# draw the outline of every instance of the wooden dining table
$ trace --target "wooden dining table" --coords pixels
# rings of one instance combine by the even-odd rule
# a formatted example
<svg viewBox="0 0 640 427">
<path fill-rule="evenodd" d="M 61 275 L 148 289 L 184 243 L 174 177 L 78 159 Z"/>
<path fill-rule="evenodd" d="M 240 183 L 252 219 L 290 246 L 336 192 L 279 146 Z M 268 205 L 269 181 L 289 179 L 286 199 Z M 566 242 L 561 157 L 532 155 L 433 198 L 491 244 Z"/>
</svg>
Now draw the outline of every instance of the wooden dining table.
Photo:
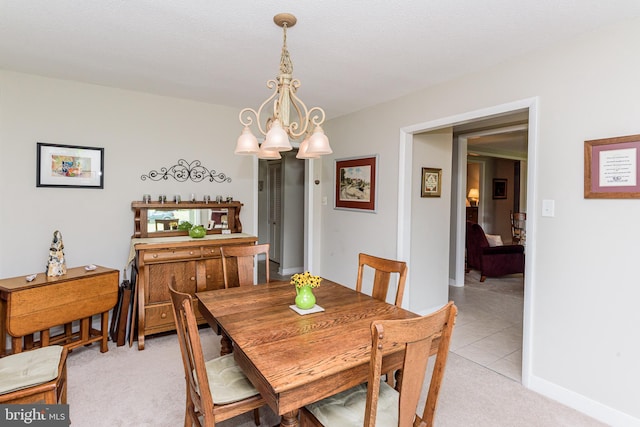
<svg viewBox="0 0 640 427">
<path fill-rule="evenodd" d="M 258 285 L 207 291 L 196 293 L 201 312 L 212 327 L 230 338 L 233 343 L 234 358 L 274 412 L 281 416 L 281 426 L 298 426 L 298 412 L 301 407 L 367 381 L 371 347 L 371 324 L 373 320 L 414 318 L 418 315 L 394 305 L 386 303 L 329 280 L 323 280 L 320 287 L 313 290 L 318 304 L 324 311 L 302 315 L 293 310 L 295 289 L 289 282 L 272 282 Z M 383 356 L 383 373 L 401 367 L 403 350 L 398 347 L 389 347 Z"/>
</svg>

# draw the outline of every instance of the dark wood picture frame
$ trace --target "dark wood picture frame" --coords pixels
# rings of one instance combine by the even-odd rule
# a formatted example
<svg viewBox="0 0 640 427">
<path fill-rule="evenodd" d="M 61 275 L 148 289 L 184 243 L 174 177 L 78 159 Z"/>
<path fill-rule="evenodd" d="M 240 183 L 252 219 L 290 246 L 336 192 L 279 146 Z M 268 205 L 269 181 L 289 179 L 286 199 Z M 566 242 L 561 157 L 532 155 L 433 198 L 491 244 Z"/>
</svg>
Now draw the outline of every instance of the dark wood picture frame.
<svg viewBox="0 0 640 427">
<path fill-rule="evenodd" d="M 640 135 L 631 135 L 629 136 L 617 137 L 585 141 L 584 146 L 584 198 L 599 198 L 610 199 L 617 198 L 621 199 L 640 198 Z"/>
<path fill-rule="evenodd" d="M 493 181 L 493 199 L 507 199 L 507 179 L 498 178 L 494 178 Z"/>
<path fill-rule="evenodd" d="M 441 197 L 442 185 L 442 168 L 433 168 L 423 167 L 421 177 L 421 197 Z"/>
<path fill-rule="evenodd" d="M 359 210 L 360 211 L 376 212 L 377 202 L 377 165 L 378 155 L 373 155 L 369 156 L 340 159 L 336 159 L 335 164 L 335 209 Z"/>
<path fill-rule="evenodd" d="M 37 147 L 36 176 L 36 187 L 43 187 L 93 188 L 104 189 L 104 148 L 77 146 L 72 145 L 50 144 L 38 142 Z"/>
</svg>

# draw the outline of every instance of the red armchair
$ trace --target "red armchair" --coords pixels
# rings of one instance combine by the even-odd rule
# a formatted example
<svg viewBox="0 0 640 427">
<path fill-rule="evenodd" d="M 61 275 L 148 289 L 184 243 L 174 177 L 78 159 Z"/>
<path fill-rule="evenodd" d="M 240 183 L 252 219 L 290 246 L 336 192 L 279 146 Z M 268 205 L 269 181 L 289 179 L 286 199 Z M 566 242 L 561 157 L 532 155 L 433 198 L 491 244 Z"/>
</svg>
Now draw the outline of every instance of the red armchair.
<svg viewBox="0 0 640 427">
<path fill-rule="evenodd" d="M 510 274 L 524 273 L 525 260 L 524 253 L 524 246 L 518 245 L 507 245 L 490 247 L 489 243 L 481 226 L 478 224 L 467 222 L 466 244 L 467 250 L 467 272 L 472 269 L 479 270 L 481 277 L 480 281 L 484 282 L 487 277 L 498 277 Z"/>
</svg>

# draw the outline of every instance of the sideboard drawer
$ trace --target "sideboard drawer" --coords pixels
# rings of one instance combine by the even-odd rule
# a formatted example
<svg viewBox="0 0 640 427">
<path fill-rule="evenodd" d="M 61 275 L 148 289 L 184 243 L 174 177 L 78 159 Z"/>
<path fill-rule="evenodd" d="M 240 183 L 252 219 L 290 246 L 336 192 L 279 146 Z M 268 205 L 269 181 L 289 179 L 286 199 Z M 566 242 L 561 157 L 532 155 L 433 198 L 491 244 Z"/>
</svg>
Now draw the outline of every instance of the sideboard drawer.
<svg viewBox="0 0 640 427">
<path fill-rule="evenodd" d="M 189 248 L 172 248 L 164 250 L 152 250 L 143 252 L 143 259 L 144 263 L 163 262 L 176 260 L 176 261 L 202 257 L 201 256 L 201 248 L 197 247 L 193 247 Z"/>
<path fill-rule="evenodd" d="M 202 247 L 202 253 L 203 257 L 212 258 L 221 258 L 220 250 L 220 246 L 204 246 L 206 247 Z"/>
<path fill-rule="evenodd" d="M 158 304 L 145 307 L 146 316 L 145 317 L 146 324 L 145 326 L 150 329 L 164 329 L 169 326 L 168 330 L 175 328 L 173 310 L 171 303 L 164 303 L 162 304 Z"/>
</svg>

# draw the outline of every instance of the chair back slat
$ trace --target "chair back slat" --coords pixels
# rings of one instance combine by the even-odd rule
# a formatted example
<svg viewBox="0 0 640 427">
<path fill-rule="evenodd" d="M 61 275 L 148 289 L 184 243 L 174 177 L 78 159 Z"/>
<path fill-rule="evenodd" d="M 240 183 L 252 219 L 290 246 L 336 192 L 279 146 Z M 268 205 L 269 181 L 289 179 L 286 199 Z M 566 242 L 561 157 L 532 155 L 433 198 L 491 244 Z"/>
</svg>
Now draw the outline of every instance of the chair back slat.
<svg viewBox="0 0 640 427">
<path fill-rule="evenodd" d="M 390 283 L 391 273 L 398 273 L 397 289 L 394 304 L 400 307 L 402 302 L 407 272 L 407 267 L 406 262 L 386 259 L 362 253 L 359 253 L 359 259 L 358 274 L 356 284 L 356 290 L 361 293 L 362 291 L 365 266 L 369 267 L 375 270 L 372 292 L 371 296 L 377 300 L 386 301 Z"/>
<path fill-rule="evenodd" d="M 266 259 L 266 282 L 270 282 L 269 255 L 269 250 L 270 244 L 265 244 L 224 246 L 220 248 L 222 258 L 223 274 L 225 284 L 225 288 L 240 286 L 255 285 L 254 276 L 256 256 L 264 254 Z"/>
</svg>

